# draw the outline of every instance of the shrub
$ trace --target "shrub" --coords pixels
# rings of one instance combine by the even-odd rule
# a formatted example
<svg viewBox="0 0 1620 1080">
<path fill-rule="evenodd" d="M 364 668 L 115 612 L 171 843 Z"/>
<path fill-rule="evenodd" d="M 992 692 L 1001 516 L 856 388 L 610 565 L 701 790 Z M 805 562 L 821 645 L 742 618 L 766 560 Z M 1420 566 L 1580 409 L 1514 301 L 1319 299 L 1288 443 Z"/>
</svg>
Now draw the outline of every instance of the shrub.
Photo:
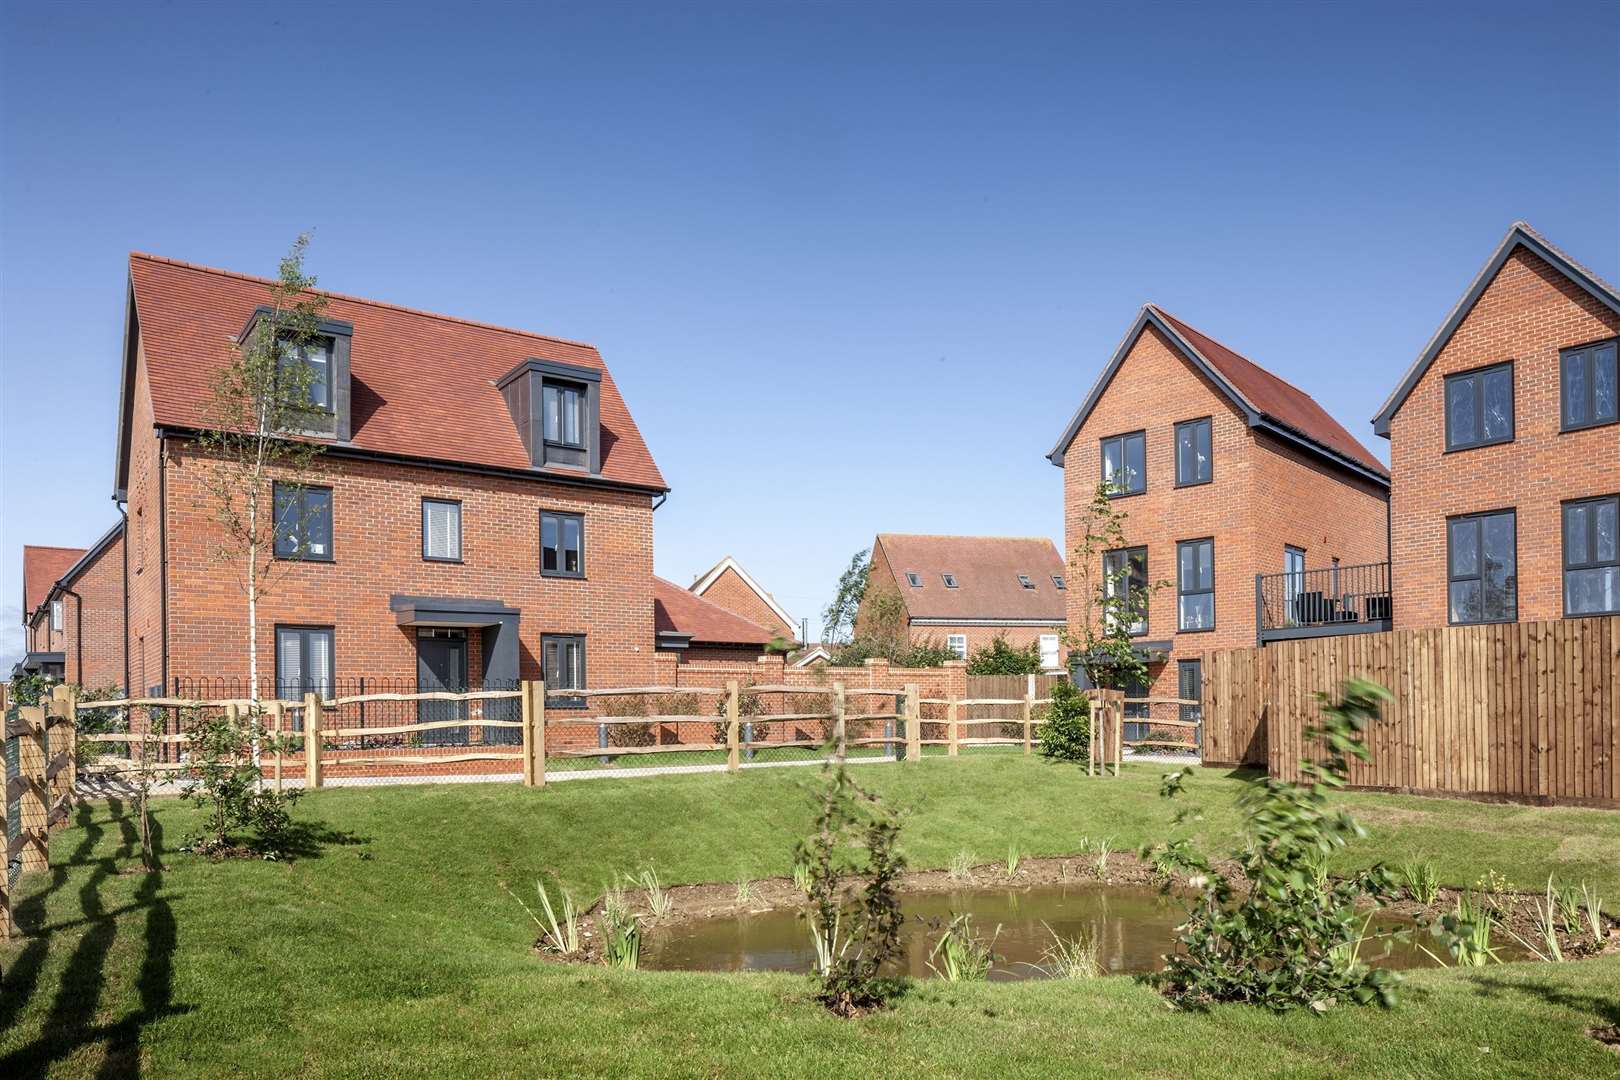
<svg viewBox="0 0 1620 1080">
<path fill-rule="evenodd" d="M 1081 762 L 1087 760 L 1090 744 L 1091 728 L 1088 703 L 1083 693 L 1065 680 L 1054 683 L 1051 692 L 1051 705 L 1047 708 L 1045 721 L 1040 727 L 1040 750 L 1043 755 L 1059 760 Z"/>
<path fill-rule="evenodd" d="M 1337 700 L 1318 693 L 1323 721 L 1307 729 L 1306 738 L 1326 750 L 1326 763 L 1302 762 L 1307 784 L 1268 779 L 1259 782 L 1238 799 L 1249 842 L 1232 856 L 1248 884 L 1240 896 L 1185 839 L 1142 849 L 1163 870 L 1185 870 L 1198 891 L 1179 939 L 1182 949 L 1166 958 L 1166 968 L 1152 979 L 1180 1007 L 1201 1008 L 1217 1002 L 1246 1002 L 1282 1011 L 1303 1006 L 1321 1011 L 1338 1002 L 1394 1004 L 1397 975 L 1361 964 L 1355 954 L 1363 935 L 1357 904 L 1369 899 L 1379 905 L 1395 896 L 1394 881 L 1381 865 L 1347 879 L 1320 879 L 1312 870 L 1321 857 L 1366 834 L 1347 811 L 1328 808 L 1328 791 L 1344 786 L 1351 758 L 1370 759 L 1363 733 L 1389 692 L 1365 680 L 1345 680 Z M 1169 798 L 1180 794 L 1190 769 L 1166 775 L 1162 791 Z"/>
<path fill-rule="evenodd" d="M 1022 648 L 1011 646 L 1004 634 L 997 634 L 989 644 L 974 650 L 968 659 L 967 673 L 977 675 L 1016 675 L 1039 674 L 1042 670 L 1039 645 L 1033 642 Z"/>
<path fill-rule="evenodd" d="M 250 835 L 244 851 L 272 859 L 284 854 L 290 839 L 290 807 L 302 793 L 297 789 L 279 792 L 264 788 L 255 755 L 293 749 L 290 738 L 264 730 L 256 714 L 233 718 L 228 712 L 194 709 L 182 718 L 188 739 L 182 798 L 205 811 L 205 833 L 187 838 L 185 847 L 199 854 L 216 855 L 241 854 L 233 831 L 246 828 Z"/>
<path fill-rule="evenodd" d="M 609 747 L 639 747 L 652 745 L 656 739 L 652 724 L 613 723 L 606 725 L 606 740 Z M 604 718 L 625 719 L 647 716 L 649 700 L 641 695 L 611 695 L 599 699 L 599 711 Z"/>
</svg>

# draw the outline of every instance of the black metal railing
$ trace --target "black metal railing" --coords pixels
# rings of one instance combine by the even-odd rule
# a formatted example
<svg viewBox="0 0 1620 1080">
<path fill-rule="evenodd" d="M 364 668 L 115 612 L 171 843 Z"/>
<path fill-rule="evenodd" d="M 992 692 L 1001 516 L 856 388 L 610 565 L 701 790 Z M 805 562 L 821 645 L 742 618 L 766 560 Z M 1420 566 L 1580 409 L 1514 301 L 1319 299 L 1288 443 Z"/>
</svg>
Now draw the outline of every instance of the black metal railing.
<svg viewBox="0 0 1620 1080">
<path fill-rule="evenodd" d="M 1260 637 L 1300 630 L 1352 633 L 1388 628 L 1391 612 L 1390 569 L 1389 562 L 1256 575 L 1256 617 Z"/>
</svg>

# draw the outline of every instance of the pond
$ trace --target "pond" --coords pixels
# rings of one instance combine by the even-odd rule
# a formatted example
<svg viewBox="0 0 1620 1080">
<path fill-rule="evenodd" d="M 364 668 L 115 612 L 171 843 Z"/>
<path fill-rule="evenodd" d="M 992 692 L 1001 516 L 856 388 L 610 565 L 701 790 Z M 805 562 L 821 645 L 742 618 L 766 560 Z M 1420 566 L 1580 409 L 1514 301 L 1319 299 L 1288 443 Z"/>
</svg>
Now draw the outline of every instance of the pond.
<svg viewBox="0 0 1620 1080">
<path fill-rule="evenodd" d="M 971 912 L 976 932 L 987 937 L 1000 929 L 993 948 L 998 958 L 988 977 L 993 981 L 1048 977 L 1039 966 L 1052 937 L 1047 928 L 1068 940 L 1083 935 L 1097 944 L 1099 963 L 1106 974 L 1142 973 L 1160 968 L 1162 954 L 1172 949 L 1185 908 L 1151 887 L 1068 884 L 1034 886 L 1020 889 L 966 888 L 956 891 L 902 895 L 904 958 L 888 973 L 930 978 L 929 954 L 952 914 Z M 810 972 L 815 957 L 807 922 L 794 909 L 776 908 L 762 911 L 705 917 L 674 925 L 651 927 L 643 946 L 642 967 L 659 970 Z M 1434 961 L 1412 944 L 1395 942 L 1391 955 L 1382 957 L 1383 939 L 1365 947 L 1363 958 L 1382 967 L 1434 966 Z M 1433 947 L 1424 931 L 1412 937 Z M 1382 926 L 1400 925 L 1392 916 Z"/>
</svg>

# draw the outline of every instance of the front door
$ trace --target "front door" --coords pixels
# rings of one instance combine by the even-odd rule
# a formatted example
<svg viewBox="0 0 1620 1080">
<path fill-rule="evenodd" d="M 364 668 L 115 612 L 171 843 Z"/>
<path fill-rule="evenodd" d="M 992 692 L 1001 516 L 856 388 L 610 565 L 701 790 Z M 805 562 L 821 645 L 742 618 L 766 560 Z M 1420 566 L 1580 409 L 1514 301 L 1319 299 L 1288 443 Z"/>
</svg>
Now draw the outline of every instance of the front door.
<svg viewBox="0 0 1620 1080">
<path fill-rule="evenodd" d="M 418 630 L 418 692 L 465 692 L 467 685 L 467 642 L 464 630 Z M 418 702 L 418 723 L 467 719 L 467 703 L 463 701 L 429 701 Z M 464 726 L 426 730 L 420 733 L 422 744 L 438 746 L 468 744 L 468 729 Z"/>
</svg>

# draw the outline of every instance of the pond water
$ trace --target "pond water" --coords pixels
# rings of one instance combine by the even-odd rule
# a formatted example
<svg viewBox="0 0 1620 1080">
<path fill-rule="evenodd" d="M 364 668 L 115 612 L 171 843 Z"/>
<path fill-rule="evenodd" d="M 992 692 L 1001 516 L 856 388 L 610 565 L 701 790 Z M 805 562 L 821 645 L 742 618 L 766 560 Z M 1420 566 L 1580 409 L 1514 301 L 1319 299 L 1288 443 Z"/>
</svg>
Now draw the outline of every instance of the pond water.
<svg viewBox="0 0 1620 1080">
<path fill-rule="evenodd" d="M 1141 973 L 1160 968 L 1162 954 L 1172 949 L 1184 909 L 1179 901 L 1162 896 L 1155 888 L 1069 884 L 1014 889 L 971 888 L 945 893 L 909 894 L 902 897 L 904 958 L 889 973 L 932 978 L 928 956 L 953 913 L 971 912 L 976 933 L 987 937 L 996 933 L 991 981 L 1048 977 L 1038 966 L 1051 939 L 1047 927 L 1068 940 L 1083 935 L 1097 943 L 1099 963 L 1107 974 Z M 650 928 L 642 950 L 642 967 L 660 970 L 810 972 L 815 958 L 807 922 L 793 909 L 773 909 L 762 912 L 708 917 L 676 925 Z M 1403 967 L 1433 966 L 1434 962 L 1412 944 L 1394 943 L 1392 955 L 1382 957 L 1383 939 L 1363 948 L 1363 959 L 1380 966 Z M 1412 936 L 1433 948 L 1425 931 Z M 1398 920 L 1387 919 L 1383 926 L 1399 925 Z"/>
</svg>

